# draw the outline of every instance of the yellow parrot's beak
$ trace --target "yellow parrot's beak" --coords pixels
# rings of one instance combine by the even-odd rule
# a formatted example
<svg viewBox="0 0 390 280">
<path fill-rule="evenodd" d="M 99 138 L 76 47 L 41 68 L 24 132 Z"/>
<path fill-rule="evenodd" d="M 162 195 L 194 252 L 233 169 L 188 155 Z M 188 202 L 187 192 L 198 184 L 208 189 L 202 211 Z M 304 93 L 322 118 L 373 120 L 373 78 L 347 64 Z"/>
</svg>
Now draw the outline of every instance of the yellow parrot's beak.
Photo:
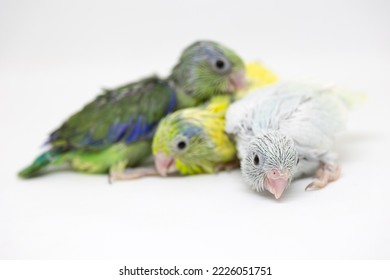
<svg viewBox="0 0 390 280">
<path fill-rule="evenodd" d="M 174 158 L 165 154 L 161 152 L 158 152 L 154 157 L 155 167 L 158 173 L 162 176 L 167 176 L 167 175 L 176 171 L 177 171 Z"/>
</svg>

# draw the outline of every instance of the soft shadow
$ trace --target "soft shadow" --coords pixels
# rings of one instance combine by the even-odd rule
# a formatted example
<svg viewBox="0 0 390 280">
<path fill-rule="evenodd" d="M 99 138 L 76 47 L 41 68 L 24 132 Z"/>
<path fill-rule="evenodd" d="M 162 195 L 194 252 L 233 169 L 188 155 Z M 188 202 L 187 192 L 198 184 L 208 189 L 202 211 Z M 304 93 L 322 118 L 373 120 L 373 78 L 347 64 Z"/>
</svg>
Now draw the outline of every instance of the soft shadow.
<svg viewBox="0 0 390 280">
<path fill-rule="evenodd" d="M 339 155 L 339 160 L 344 163 L 358 161 L 360 161 L 367 157 L 365 155 L 371 151 L 378 143 L 382 142 L 386 139 L 387 135 L 383 133 L 374 133 L 353 132 L 349 133 L 346 133 L 337 138 L 335 142 L 334 149 Z"/>
</svg>

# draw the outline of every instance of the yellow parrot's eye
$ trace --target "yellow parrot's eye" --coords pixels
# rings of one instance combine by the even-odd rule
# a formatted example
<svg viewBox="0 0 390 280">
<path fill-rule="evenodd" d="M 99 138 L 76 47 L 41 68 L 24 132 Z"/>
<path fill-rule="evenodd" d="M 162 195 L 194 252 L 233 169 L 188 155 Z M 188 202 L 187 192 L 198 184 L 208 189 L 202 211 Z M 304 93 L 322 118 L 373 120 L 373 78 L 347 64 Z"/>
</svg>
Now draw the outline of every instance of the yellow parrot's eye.
<svg viewBox="0 0 390 280">
<path fill-rule="evenodd" d="M 184 141 L 179 141 L 177 144 L 177 148 L 180 150 L 184 150 L 187 146 L 187 143 Z"/>
</svg>

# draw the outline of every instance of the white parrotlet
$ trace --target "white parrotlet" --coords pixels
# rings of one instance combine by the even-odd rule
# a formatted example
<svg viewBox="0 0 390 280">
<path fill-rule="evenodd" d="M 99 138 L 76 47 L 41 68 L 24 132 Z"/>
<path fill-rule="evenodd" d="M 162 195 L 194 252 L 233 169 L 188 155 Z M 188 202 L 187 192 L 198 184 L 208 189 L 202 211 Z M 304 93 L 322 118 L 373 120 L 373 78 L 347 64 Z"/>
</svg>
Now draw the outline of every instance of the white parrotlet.
<svg viewBox="0 0 390 280">
<path fill-rule="evenodd" d="M 306 190 L 323 188 L 330 182 L 338 179 L 340 175 L 340 167 L 337 161 L 337 155 L 332 149 L 335 135 L 345 129 L 346 125 L 348 108 L 362 98 L 363 94 L 356 94 L 350 91 L 336 87 L 304 82 L 282 82 L 255 91 L 231 105 L 227 112 L 226 119 L 226 132 L 235 135 L 243 178 L 252 188 L 258 191 L 268 190 L 278 200 L 294 178 L 305 176 L 316 175 L 316 179 L 306 187 Z"/>
</svg>

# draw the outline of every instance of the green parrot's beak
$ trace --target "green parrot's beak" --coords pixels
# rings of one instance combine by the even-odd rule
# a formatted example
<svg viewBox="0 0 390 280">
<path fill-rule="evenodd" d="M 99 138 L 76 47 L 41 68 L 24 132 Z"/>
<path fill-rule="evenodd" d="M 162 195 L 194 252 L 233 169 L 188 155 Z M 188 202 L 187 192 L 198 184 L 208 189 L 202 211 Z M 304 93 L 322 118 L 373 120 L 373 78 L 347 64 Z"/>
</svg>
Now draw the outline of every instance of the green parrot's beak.
<svg viewBox="0 0 390 280">
<path fill-rule="evenodd" d="M 155 167 L 158 173 L 162 176 L 167 176 L 167 175 L 176 171 L 177 171 L 174 158 L 165 154 L 161 152 L 160 152 L 155 155 L 154 163 L 155 161 Z"/>
<path fill-rule="evenodd" d="M 245 70 L 241 70 L 231 73 L 228 79 L 229 82 L 228 83 L 227 90 L 230 92 L 234 92 L 245 89 L 247 84 L 246 76 L 245 74 Z"/>
<path fill-rule="evenodd" d="M 287 187 L 289 183 L 289 177 L 290 175 L 286 172 L 281 172 L 277 169 L 272 169 L 272 170 L 266 173 L 266 176 L 264 180 L 265 186 L 266 189 L 275 196 L 276 199 L 279 199 Z"/>
</svg>

